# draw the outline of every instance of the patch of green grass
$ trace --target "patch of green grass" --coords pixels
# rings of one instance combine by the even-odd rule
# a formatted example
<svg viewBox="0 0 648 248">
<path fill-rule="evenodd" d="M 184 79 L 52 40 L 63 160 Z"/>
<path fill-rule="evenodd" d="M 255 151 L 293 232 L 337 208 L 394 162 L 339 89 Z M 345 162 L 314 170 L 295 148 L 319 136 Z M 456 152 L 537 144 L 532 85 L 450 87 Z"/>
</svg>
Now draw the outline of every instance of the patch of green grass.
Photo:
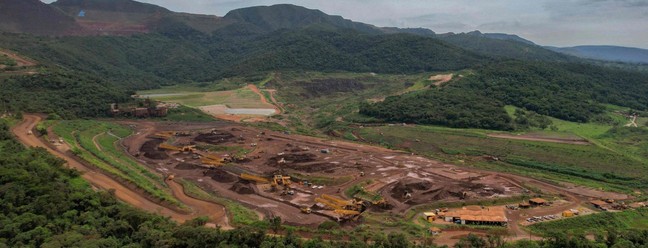
<svg viewBox="0 0 648 248">
<path fill-rule="evenodd" d="M 168 202 L 181 208 L 187 208 L 165 190 L 161 189 L 162 179 L 157 175 L 152 173 L 141 165 L 129 158 L 115 147 L 115 143 L 119 138 L 104 133 L 109 131 L 117 136 L 124 137 L 130 134 L 130 130 L 112 123 L 87 120 L 77 120 L 73 121 L 59 121 L 53 127 L 54 132 L 63 138 L 72 148 L 74 153 L 81 158 L 95 166 L 142 189 L 157 199 Z M 92 139 L 97 136 L 97 146 Z"/>
<path fill-rule="evenodd" d="M 242 146 L 235 146 L 237 145 L 230 146 L 220 145 L 200 144 L 202 145 L 197 145 L 196 148 L 200 150 L 206 150 L 212 152 L 226 152 L 230 154 L 230 155 L 241 156 L 245 155 L 253 151 L 253 149 L 248 149 Z"/>
<path fill-rule="evenodd" d="M 274 79 L 276 74 L 274 73 L 270 73 L 267 77 L 260 82 L 258 83 L 259 87 L 265 87 L 266 84 Z"/>
<path fill-rule="evenodd" d="M 621 230 L 634 229 L 648 230 L 648 208 L 640 208 L 642 209 L 630 210 L 615 213 L 607 212 L 569 218 L 553 221 L 539 223 L 529 226 L 528 229 L 537 234 L 547 234 L 551 232 L 578 233 L 598 233 L 603 232 L 609 229 Z"/>
<path fill-rule="evenodd" d="M 338 185 L 343 184 L 353 179 L 353 177 L 351 176 L 336 177 L 336 178 L 331 177 L 317 176 L 305 175 L 298 173 L 292 173 L 289 175 L 293 180 L 298 181 L 303 181 L 305 180 L 313 184 L 318 185 Z"/>
<path fill-rule="evenodd" d="M 382 126 L 380 127 L 367 127 L 356 130 L 362 138 L 372 143 L 413 152 L 448 162 L 474 166 L 555 180 L 564 180 L 597 188 L 601 187 L 609 189 L 621 190 L 616 183 L 607 183 L 582 176 L 592 172 L 602 175 L 606 173 L 610 176 L 645 179 L 645 172 L 647 168 L 644 160 L 628 155 L 628 152 L 619 152 L 619 148 L 602 139 L 590 138 L 594 145 L 580 145 L 492 138 L 487 136 L 488 130 L 468 129 L 457 129 L 427 126 Z M 600 136 L 612 128 L 596 124 L 560 123 L 562 129 L 575 130 L 586 137 Z M 576 172 L 581 175 L 566 175 L 554 170 L 553 172 L 538 168 L 522 167 L 517 164 L 510 164 L 505 161 L 513 159 L 517 161 L 521 160 L 549 165 Z M 502 162 L 487 162 L 482 159 L 483 154 L 498 157 Z M 626 183 L 622 191 L 629 191 L 633 185 Z M 621 170 L 618 166 L 623 166 Z"/>
<path fill-rule="evenodd" d="M 160 119 L 167 121 L 176 121 L 197 122 L 207 122 L 214 121 L 213 117 L 203 112 L 198 109 L 187 107 L 181 104 L 178 108 L 170 109 L 167 116 Z"/>
<path fill-rule="evenodd" d="M 3 65 L 11 67 L 12 66 L 16 66 L 17 64 L 15 60 L 11 58 L 4 54 L 0 54 L 0 65 Z"/>
<path fill-rule="evenodd" d="M 168 90 L 164 90 L 165 93 L 155 93 L 155 91 L 150 91 L 142 92 L 142 96 L 149 97 L 153 99 L 165 102 L 176 103 L 196 108 L 197 107 L 213 105 L 225 105 L 231 108 L 271 108 L 272 106 L 262 103 L 260 97 L 253 91 L 246 87 L 242 87 L 234 90 L 222 91 L 204 91 L 206 90 L 191 91 L 187 88 L 181 88 L 176 91 Z"/>
<path fill-rule="evenodd" d="M 196 198 L 211 201 L 223 205 L 231 216 L 232 223 L 236 225 L 249 225 L 255 223 L 259 221 L 258 215 L 254 211 L 249 209 L 245 207 L 239 203 L 231 200 L 219 197 L 214 194 L 205 191 L 191 181 L 182 179 L 178 179 L 177 181 L 182 184 L 186 193 L 191 196 Z"/>
</svg>

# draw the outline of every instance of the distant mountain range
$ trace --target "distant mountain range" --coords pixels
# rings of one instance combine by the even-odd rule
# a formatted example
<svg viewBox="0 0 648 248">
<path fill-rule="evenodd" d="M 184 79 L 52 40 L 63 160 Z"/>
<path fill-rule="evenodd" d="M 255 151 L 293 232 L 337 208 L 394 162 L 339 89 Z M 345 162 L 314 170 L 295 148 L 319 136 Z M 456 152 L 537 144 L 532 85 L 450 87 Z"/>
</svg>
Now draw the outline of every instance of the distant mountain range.
<svg viewBox="0 0 648 248">
<path fill-rule="evenodd" d="M 340 16 L 328 15 L 321 11 L 288 4 L 250 7 L 232 10 L 223 17 L 174 12 L 159 6 L 128 0 L 59 0 L 50 4 L 46 4 L 37 0 L 3 0 L 0 4 L 0 31 L 12 33 L 29 33 L 39 35 L 53 35 L 57 36 L 76 35 L 126 35 L 156 32 L 171 35 L 187 35 L 193 32 L 231 37 L 236 36 L 262 35 L 281 30 L 296 30 L 315 27 L 332 30 L 352 30 L 365 34 L 383 35 L 396 34 L 410 34 L 427 37 L 433 37 L 473 52 L 498 58 L 511 58 L 532 60 L 574 61 L 576 57 L 591 59 L 639 63 L 648 63 L 648 51 L 642 49 L 606 46 L 583 46 L 567 48 L 544 47 L 537 45 L 533 42 L 512 34 L 474 32 L 437 34 L 431 30 L 423 28 L 407 28 L 381 27 L 345 19 Z"/>
<path fill-rule="evenodd" d="M 553 47 L 546 47 L 549 49 L 558 52 L 578 57 L 590 59 L 621 62 L 632 63 L 641 63 L 648 64 L 648 50 L 644 49 L 628 47 L 614 46 L 576 46 L 574 47 L 565 47 L 561 48 Z"/>
</svg>

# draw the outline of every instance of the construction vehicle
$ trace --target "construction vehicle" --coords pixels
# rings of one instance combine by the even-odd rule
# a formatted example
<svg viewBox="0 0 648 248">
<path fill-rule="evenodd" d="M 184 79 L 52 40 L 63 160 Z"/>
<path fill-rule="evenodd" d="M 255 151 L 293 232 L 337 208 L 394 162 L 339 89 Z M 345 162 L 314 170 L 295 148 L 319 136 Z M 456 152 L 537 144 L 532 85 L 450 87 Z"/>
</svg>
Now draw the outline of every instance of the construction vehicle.
<svg viewBox="0 0 648 248">
<path fill-rule="evenodd" d="M 324 195 L 315 199 L 316 202 L 320 203 L 333 210 L 336 214 L 340 215 L 340 220 L 355 220 L 361 215 L 362 208 L 356 209 L 348 209 L 349 207 L 354 208 L 355 205 L 353 205 L 354 201 L 347 201 L 328 195 Z"/>
<path fill-rule="evenodd" d="M 325 199 L 335 203 L 340 206 L 342 206 L 342 209 L 359 211 L 364 210 L 363 201 L 353 200 L 348 200 L 342 199 L 331 195 L 323 194 L 322 195 L 321 197 Z"/>
<path fill-rule="evenodd" d="M 207 158 L 203 157 L 202 159 L 201 157 L 201 163 L 205 165 L 216 166 L 220 166 L 225 165 L 220 161 L 214 160 Z"/>
<path fill-rule="evenodd" d="M 195 146 L 185 146 L 181 147 L 170 145 L 166 143 L 161 143 L 159 146 L 159 148 L 165 150 L 169 150 L 183 152 L 194 152 L 195 150 Z"/>
<path fill-rule="evenodd" d="M 216 155 L 206 153 L 195 150 L 194 152 L 199 154 L 201 157 L 201 163 L 206 164 L 204 165 L 219 166 L 223 166 L 226 161 L 225 159 L 220 157 Z"/>
<path fill-rule="evenodd" d="M 30 129 L 28 132 L 27 130 L 27 135 L 32 135 L 33 133 Z"/>
<path fill-rule="evenodd" d="M 333 211 L 336 213 L 345 216 L 356 216 L 361 214 L 361 212 L 353 210 L 345 210 L 337 209 Z"/>
<path fill-rule="evenodd" d="M 167 178 L 167 180 L 172 181 L 175 177 L 175 175 L 174 174 L 170 174 Z"/>
<path fill-rule="evenodd" d="M 269 180 L 265 178 L 249 174 L 243 173 L 240 176 L 241 179 L 250 181 L 254 181 L 258 183 L 270 183 L 270 180 Z"/>
<path fill-rule="evenodd" d="M 379 194 L 375 192 L 365 190 L 362 186 L 354 193 L 353 197 L 364 202 L 383 207 L 386 207 L 387 203 L 380 194 Z"/>
<path fill-rule="evenodd" d="M 156 138 L 164 139 L 165 140 L 169 139 L 177 134 L 176 133 L 175 131 L 164 131 L 162 132 L 158 132 L 152 135 L 151 136 L 151 137 Z"/>
<path fill-rule="evenodd" d="M 300 209 L 303 213 L 308 214 L 312 213 L 312 209 L 309 207 L 304 207 L 300 208 Z"/>
<path fill-rule="evenodd" d="M 276 186 L 280 185 L 289 186 L 291 183 L 290 179 L 292 178 L 290 177 L 279 175 L 274 175 L 273 180 L 273 185 Z"/>
</svg>

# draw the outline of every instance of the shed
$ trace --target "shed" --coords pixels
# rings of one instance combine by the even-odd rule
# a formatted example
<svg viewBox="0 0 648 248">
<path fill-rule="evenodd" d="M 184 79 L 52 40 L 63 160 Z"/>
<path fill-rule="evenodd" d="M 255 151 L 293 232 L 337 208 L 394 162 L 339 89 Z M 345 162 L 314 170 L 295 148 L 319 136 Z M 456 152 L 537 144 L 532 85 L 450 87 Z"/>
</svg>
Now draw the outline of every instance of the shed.
<svg viewBox="0 0 648 248">
<path fill-rule="evenodd" d="M 440 234 L 442 230 L 440 228 L 436 227 L 430 227 L 429 231 L 432 235 L 436 235 Z"/>
<path fill-rule="evenodd" d="M 428 222 L 432 222 L 436 219 L 437 215 L 433 212 L 425 212 L 423 213 L 425 217 Z"/>
</svg>

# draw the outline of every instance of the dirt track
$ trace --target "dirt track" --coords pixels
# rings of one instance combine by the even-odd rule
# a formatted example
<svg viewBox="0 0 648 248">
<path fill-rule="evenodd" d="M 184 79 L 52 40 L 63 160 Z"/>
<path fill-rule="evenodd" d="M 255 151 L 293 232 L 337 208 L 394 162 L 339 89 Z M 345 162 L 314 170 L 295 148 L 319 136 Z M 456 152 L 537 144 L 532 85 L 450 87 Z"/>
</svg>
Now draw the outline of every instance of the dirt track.
<svg viewBox="0 0 648 248">
<path fill-rule="evenodd" d="M 9 51 L 0 50 L 0 54 L 3 54 L 16 61 L 17 66 L 24 67 L 29 67 L 37 65 L 36 63 L 22 57 L 14 53 L 8 52 Z"/>
<path fill-rule="evenodd" d="M 137 192 L 123 185 L 106 175 L 95 169 L 88 167 L 84 164 L 68 154 L 62 152 L 51 148 L 44 141 L 33 135 L 28 134 L 28 131 L 33 129 L 37 123 L 43 120 L 41 116 L 30 114 L 24 114 L 24 121 L 12 128 L 12 131 L 20 142 L 29 147 L 42 147 L 52 154 L 66 161 L 70 167 L 82 172 L 82 177 L 94 186 L 105 190 L 114 189 L 115 196 L 120 200 L 138 208 L 151 212 L 170 217 L 176 221 L 183 222 L 201 216 L 208 216 L 213 220 L 217 220 L 219 225 L 224 228 L 230 228 L 223 206 L 216 204 L 195 199 L 188 196 L 184 193 L 181 186 L 174 182 L 168 182 L 175 196 L 186 205 L 192 208 L 193 212 L 189 214 L 180 213 L 167 207 L 151 201 Z"/>
<path fill-rule="evenodd" d="M 434 81 L 436 82 L 432 83 L 436 86 L 440 86 L 448 82 L 453 79 L 454 74 L 442 74 L 438 75 L 435 75 L 430 77 L 429 80 Z"/>
<path fill-rule="evenodd" d="M 591 144 L 587 141 L 582 139 L 569 139 L 542 137 L 528 136 L 520 135 L 498 134 L 488 134 L 489 137 L 509 139 L 519 140 L 536 141 L 546 142 L 559 143 L 570 144 L 583 145 L 587 145 Z"/>
</svg>

